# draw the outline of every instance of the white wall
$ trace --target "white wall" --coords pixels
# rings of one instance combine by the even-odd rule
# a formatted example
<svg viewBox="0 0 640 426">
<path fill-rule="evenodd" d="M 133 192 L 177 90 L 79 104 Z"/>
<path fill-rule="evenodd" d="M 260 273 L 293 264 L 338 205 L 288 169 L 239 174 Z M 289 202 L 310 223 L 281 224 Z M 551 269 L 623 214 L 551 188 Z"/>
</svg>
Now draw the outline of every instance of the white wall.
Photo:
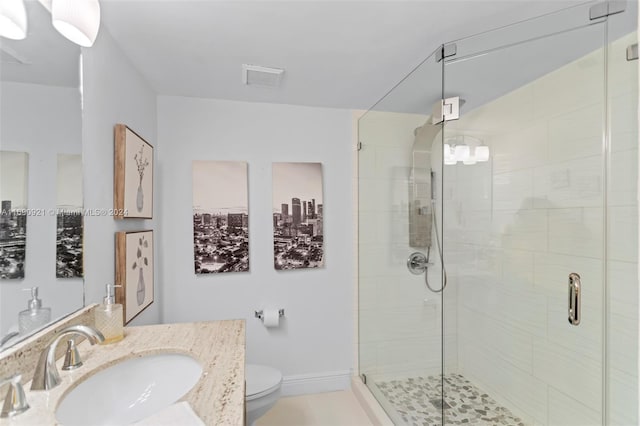
<svg viewBox="0 0 640 426">
<path fill-rule="evenodd" d="M 359 122 L 359 141 L 363 144 L 359 156 L 359 202 L 358 206 L 359 234 L 359 343 L 360 349 L 359 372 L 367 375 L 367 380 L 375 381 L 440 374 L 442 361 L 441 319 L 442 299 L 440 294 L 433 293 L 426 288 L 424 275 L 413 275 L 407 270 L 406 261 L 410 253 L 418 251 L 426 254 L 426 248 L 412 248 L 409 244 L 409 197 L 412 190 L 410 178 L 416 128 L 424 125 L 429 117 L 423 115 L 370 111 Z M 448 370 L 456 370 L 456 298 L 455 283 L 450 280 L 445 295 L 445 310 L 447 314 L 445 325 L 445 365 Z M 442 284 L 434 233 L 432 235 L 431 262 L 435 263 L 428 271 L 431 286 L 437 290 Z M 423 140 L 419 146 L 419 151 L 431 148 L 433 140 Z M 422 161 L 430 162 L 429 155 L 423 153 Z"/>
<path fill-rule="evenodd" d="M 2 82 L 0 86 L 2 105 L 0 110 L 1 150 L 28 152 L 28 209 L 51 209 L 56 207 L 57 154 L 81 154 L 82 148 L 80 93 L 77 88 L 61 87 L 9 82 Z M 44 307 L 52 307 L 52 320 L 83 306 L 83 279 L 56 279 L 56 215 L 45 214 L 44 216 L 31 216 L 27 218 L 27 232 L 25 270 L 25 278 L 21 280 L 1 280 L 0 285 L 0 336 L 6 335 L 7 330 L 17 324 L 18 312 L 27 308 L 28 293 L 20 290 L 37 285 Z"/>
<path fill-rule="evenodd" d="M 285 391 L 297 392 L 346 387 L 353 361 L 352 308 L 352 216 L 353 202 L 350 183 L 352 162 L 351 142 L 351 112 L 344 110 L 174 97 L 158 97 L 158 136 L 162 148 L 159 156 L 160 198 L 162 207 L 161 270 L 163 277 L 163 320 L 168 323 L 238 318 L 247 320 L 247 361 L 274 366 L 282 371 L 288 384 L 302 383 L 307 375 L 311 376 L 310 387 L 286 387 Z M 227 160 L 248 161 L 250 257 L 250 272 L 198 276 L 194 274 L 193 257 L 192 196 L 192 160 Z M 271 177 L 271 163 L 282 161 L 322 162 L 324 178 L 324 208 L 325 269 L 275 272 L 273 266 Z M 266 330 L 253 312 L 264 308 L 285 308 L 286 316 L 279 329 Z M 212 191 L 221 189 L 212 185 Z"/>
<path fill-rule="evenodd" d="M 155 147 L 154 154 L 158 157 L 156 94 L 115 43 L 106 29 L 102 28 L 93 47 L 83 50 L 84 93 L 83 98 L 83 151 L 85 186 L 85 209 L 113 209 L 114 125 L 118 123 L 126 124 Z M 153 220 L 128 219 L 117 221 L 111 217 L 85 216 L 85 275 L 87 303 L 100 302 L 105 292 L 105 284 L 113 284 L 115 275 L 115 232 L 154 229 L 155 253 L 157 260 L 161 233 L 159 227 L 160 207 L 156 188 Z M 162 280 L 159 274 L 159 262 L 155 263 L 155 302 L 135 319 L 130 325 L 139 325 L 161 322 L 160 307 Z M 156 168 L 155 173 L 157 183 L 159 174 Z"/>
</svg>

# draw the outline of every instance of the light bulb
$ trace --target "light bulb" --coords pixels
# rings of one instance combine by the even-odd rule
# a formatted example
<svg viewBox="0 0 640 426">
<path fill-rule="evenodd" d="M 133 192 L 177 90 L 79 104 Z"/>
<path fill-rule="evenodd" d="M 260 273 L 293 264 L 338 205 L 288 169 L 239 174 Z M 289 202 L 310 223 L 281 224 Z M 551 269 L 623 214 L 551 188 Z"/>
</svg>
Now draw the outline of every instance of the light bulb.
<svg viewBox="0 0 640 426">
<path fill-rule="evenodd" d="M 27 34 L 27 18 L 24 0 L 2 0 L 0 3 L 0 36 L 15 40 L 21 40 L 25 38 Z"/>
<path fill-rule="evenodd" d="M 445 157 L 444 160 L 444 164 L 447 165 L 453 165 L 457 164 L 455 157 Z"/>
<path fill-rule="evenodd" d="M 447 165 L 453 165 L 457 162 L 453 153 L 450 145 L 448 144 L 444 144 L 443 153 L 444 164 Z"/>
<path fill-rule="evenodd" d="M 465 160 L 463 160 L 463 164 L 466 165 L 472 165 L 476 164 L 477 161 L 475 156 L 470 156 Z"/>
<path fill-rule="evenodd" d="M 455 159 L 458 161 L 464 161 L 468 159 L 470 155 L 470 150 L 469 146 L 465 145 L 456 145 L 454 151 Z"/>
<path fill-rule="evenodd" d="M 91 47 L 95 41 L 97 36 L 100 24 L 100 6 L 98 0 L 52 0 L 51 6 L 52 22 L 53 26 L 66 38 L 79 45 L 85 47 Z"/>
<path fill-rule="evenodd" d="M 475 152 L 476 160 L 479 162 L 485 162 L 489 160 L 490 153 L 489 151 L 489 147 L 484 145 L 476 147 Z"/>
</svg>

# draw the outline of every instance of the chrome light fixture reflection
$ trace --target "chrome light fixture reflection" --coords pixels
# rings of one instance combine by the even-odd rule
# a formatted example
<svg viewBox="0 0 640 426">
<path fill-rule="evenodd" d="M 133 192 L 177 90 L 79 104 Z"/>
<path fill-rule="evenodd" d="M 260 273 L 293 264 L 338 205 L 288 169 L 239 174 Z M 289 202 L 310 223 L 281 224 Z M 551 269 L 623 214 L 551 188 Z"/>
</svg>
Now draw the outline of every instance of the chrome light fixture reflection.
<svg viewBox="0 0 640 426">
<path fill-rule="evenodd" d="M 454 165 L 461 161 L 465 165 L 473 165 L 480 162 L 485 162 L 489 161 L 490 155 L 490 151 L 488 146 L 484 145 L 484 142 L 478 138 L 466 135 L 459 135 L 447 139 L 444 145 L 443 156 L 445 166 L 446 165 Z"/>
<path fill-rule="evenodd" d="M 53 26 L 66 38 L 79 45 L 85 47 L 91 47 L 95 41 L 100 27 L 100 5 L 98 0 L 52 0 L 51 6 L 52 22 Z"/>
<path fill-rule="evenodd" d="M 27 34 L 27 18 L 24 0 L 0 0 L 0 36 L 15 40 L 21 40 L 25 38 Z"/>
</svg>

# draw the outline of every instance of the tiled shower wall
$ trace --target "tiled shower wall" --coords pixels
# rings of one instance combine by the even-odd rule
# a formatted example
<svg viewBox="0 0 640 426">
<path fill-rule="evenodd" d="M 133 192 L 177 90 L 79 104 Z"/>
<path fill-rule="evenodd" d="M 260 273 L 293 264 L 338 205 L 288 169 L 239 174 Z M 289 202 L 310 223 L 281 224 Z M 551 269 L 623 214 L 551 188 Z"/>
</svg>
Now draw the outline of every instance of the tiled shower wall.
<svg viewBox="0 0 640 426">
<path fill-rule="evenodd" d="M 471 166 L 445 166 L 445 256 L 458 285 L 457 312 L 457 346 L 447 346 L 445 352 L 457 351 L 458 371 L 531 423 L 561 425 L 601 425 L 603 312 L 601 308 L 604 278 L 610 294 L 608 328 L 610 407 L 610 423 L 618 425 L 637 424 L 637 389 L 638 306 L 637 181 L 637 64 L 624 61 L 624 49 L 632 42 L 632 36 L 615 42 L 610 52 L 611 149 L 606 212 L 603 208 L 604 180 L 602 162 L 604 54 L 598 50 L 463 116 L 460 121 L 447 124 L 446 136 L 467 132 L 482 138 L 491 149 L 492 161 Z M 570 272 L 580 273 L 583 284 L 583 318 L 579 327 L 570 326 L 567 320 L 567 277 Z M 603 270 L 605 212 L 608 216 L 608 261 L 606 278 Z"/>
<path fill-rule="evenodd" d="M 421 115 L 370 111 L 359 122 L 359 139 L 362 143 L 359 160 L 359 370 L 374 380 L 381 380 L 439 374 L 441 366 L 441 297 L 426 290 L 423 275 L 416 276 L 409 273 L 406 266 L 407 258 L 412 251 L 424 251 L 409 247 L 409 183 L 412 147 L 414 140 L 414 129 L 424 124 L 428 117 Z M 452 319 L 446 322 L 445 337 L 447 348 L 456 348 L 455 329 L 456 293 L 452 284 L 445 300 L 447 317 Z M 455 370 L 457 350 L 448 350 L 446 364 L 448 368 Z M 437 289 L 440 285 L 440 271 L 433 268 L 430 277 Z"/>
</svg>

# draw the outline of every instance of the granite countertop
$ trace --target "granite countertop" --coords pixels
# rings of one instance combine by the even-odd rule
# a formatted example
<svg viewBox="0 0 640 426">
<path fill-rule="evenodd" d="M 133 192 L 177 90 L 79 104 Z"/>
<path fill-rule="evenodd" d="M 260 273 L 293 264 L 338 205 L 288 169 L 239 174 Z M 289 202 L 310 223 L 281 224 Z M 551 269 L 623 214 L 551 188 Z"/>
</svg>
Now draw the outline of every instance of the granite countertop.
<svg viewBox="0 0 640 426">
<path fill-rule="evenodd" d="M 62 359 L 58 360 L 58 369 L 62 381 L 60 385 L 49 391 L 30 391 L 30 382 L 25 387 L 26 396 L 31 408 L 25 412 L 10 419 L 0 419 L 0 425 L 56 425 L 55 411 L 64 395 L 91 375 L 120 361 L 156 353 L 180 353 L 190 355 L 202 365 L 203 372 L 199 381 L 180 401 L 187 401 L 206 425 L 244 425 L 244 406 L 245 384 L 244 377 L 245 355 L 245 325 L 243 320 L 167 324 L 125 328 L 125 338 L 119 342 L 107 345 L 90 345 L 86 340 L 78 345 L 84 365 L 77 370 L 69 371 L 61 371 Z"/>
</svg>

